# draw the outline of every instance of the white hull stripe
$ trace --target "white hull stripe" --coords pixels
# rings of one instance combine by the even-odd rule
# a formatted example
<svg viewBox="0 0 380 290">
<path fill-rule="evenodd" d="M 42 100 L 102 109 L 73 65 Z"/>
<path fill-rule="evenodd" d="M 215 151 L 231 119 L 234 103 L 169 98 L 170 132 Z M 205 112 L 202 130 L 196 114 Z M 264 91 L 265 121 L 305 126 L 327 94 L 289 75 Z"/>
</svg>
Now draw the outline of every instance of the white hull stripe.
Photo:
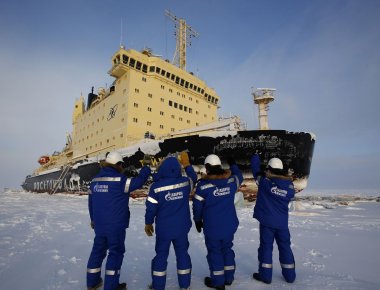
<svg viewBox="0 0 380 290">
<path fill-rule="evenodd" d="M 189 274 L 191 273 L 191 269 L 179 270 L 178 268 L 177 273 L 182 275 Z"/>
<path fill-rule="evenodd" d="M 101 268 L 96 268 L 92 269 L 88 268 L 87 271 L 87 273 L 97 273 L 101 271 Z"/>
<path fill-rule="evenodd" d="M 161 192 L 163 191 L 176 189 L 187 186 L 189 185 L 189 181 L 187 181 L 182 183 L 166 186 L 161 187 L 154 189 L 155 194 L 156 193 Z"/>
<path fill-rule="evenodd" d="M 153 271 L 153 275 L 156 276 L 166 276 L 166 271 L 158 272 L 160 271 Z"/>
<path fill-rule="evenodd" d="M 106 270 L 105 274 L 108 275 L 119 275 L 120 274 L 120 270 Z"/>
<path fill-rule="evenodd" d="M 158 204 L 158 201 L 153 198 L 149 196 L 147 197 L 147 201 L 152 202 L 150 203 Z"/>
<path fill-rule="evenodd" d="M 124 192 L 126 193 L 130 192 L 129 191 L 131 180 L 131 178 L 128 178 L 126 181 Z"/>
<path fill-rule="evenodd" d="M 262 262 L 261 267 L 266 268 L 272 268 L 272 264 L 263 263 Z"/>
<path fill-rule="evenodd" d="M 100 178 L 95 178 L 94 177 L 93 182 L 99 182 L 103 181 L 116 182 L 116 181 L 120 182 L 121 180 L 121 178 L 119 177 L 98 177 Z"/>
<path fill-rule="evenodd" d="M 213 271 L 213 275 L 216 275 L 214 276 L 219 275 L 224 275 L 224 270 L 220 270 L 222 271 Z"/>
<path fill-rule="evenodd" d="M 234 270 L 235 268 L 235 266 L 225 266 L 224 269 L 226 271 L 230 270 Z"/>
<path fill-rule="evenodd" d="M 195 193 L 194 198 L 202 202 L 203 200 L 204 202 L 204 198 L 196 194 Z"/>
<path fill-rule="evenodd" d="M 291 269 L 295 268 L 295 264 L 294 263 L 292 264 L 282 264 L 281 262 L 281 267 L 287 269 Z"/>
</svg>

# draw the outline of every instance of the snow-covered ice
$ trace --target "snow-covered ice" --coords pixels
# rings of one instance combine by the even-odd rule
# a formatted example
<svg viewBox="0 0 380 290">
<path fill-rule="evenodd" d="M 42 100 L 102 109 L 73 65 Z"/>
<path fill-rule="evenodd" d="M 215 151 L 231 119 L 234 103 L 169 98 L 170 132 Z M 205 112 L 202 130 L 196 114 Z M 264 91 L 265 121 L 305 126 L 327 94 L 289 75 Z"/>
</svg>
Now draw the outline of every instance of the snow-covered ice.
<svg viewBox="0 0 380 290">
<path fill-rule="evenodd" d="M 258 222 L 252 219 L 252 203 L 246 203 L 238 209 L 240 225 L 235 237 L 235 249 L 237 266 L 236 279 L 232 285 L 226 288 L 232 290 L 269 289 L 380 289 L 380 204 L 378 194 L 373 197 L 347 195 L 343 196 L 329 195 L 324 197 L 300 193 L 291 213 L 290 220 L 290 228 L 296 263 L 297 278 L 295 284 L 288 284 L 282 279 L 276 246 L 274 250 L 274 259 L 273 280 L 271 285 L 266 285 L 251 279 L 252 273 L 257 270 L 257 249 L 259 242 Z M 19 289 L 47 290 L 54 289 L 86 289 L 85 281 L 86 265 L 92 244 L 93 232 L 90 227 L 87 206 L 87 196 L 35 194 L 9 191 L 0 193 L 0 290 Z M 145 208 L 143 200 L 131 200 L 131 220 L 126 239 L 126 251 L 120 279 L 128 283 L 128 290 L 145 289 L 150 280 L 150 262 L 154 255 L 154 239 L 146 236 L 144 230 L 144 214 Z M 206 290 L 202 280 L 208 273 L 203 234 L 198 234 L 193 226 L 190 232 L 190 251 L 193 267 L 191 289 L 196 290 Z M 177 283 L 174 253 L 171 249 L 168 268 L 167 289 L 178 289 Z"/>
</svg>

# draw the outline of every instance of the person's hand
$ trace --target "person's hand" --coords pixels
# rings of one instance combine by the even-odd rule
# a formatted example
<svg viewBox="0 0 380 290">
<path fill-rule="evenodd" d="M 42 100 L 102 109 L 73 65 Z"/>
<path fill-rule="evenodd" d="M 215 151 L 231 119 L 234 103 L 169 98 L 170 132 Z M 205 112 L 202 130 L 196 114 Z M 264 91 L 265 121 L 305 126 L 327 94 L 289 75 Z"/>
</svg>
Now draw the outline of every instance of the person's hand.
<svg viewBox="0 0 380 290">
<path fill-rule="evenodd" d="M 148 236 L 153 236 L 154 230 L 153 225 L 149 224 L 146 224 L 145 227 L 145 232 L 147 235 Z"/>
<path fill-rule="evenodd" d="M 182 151 L 179 156 L 179 161 L 184 168 L 185 168 L 190 165 L 189 157 L 187 152 L 186 151 Z"/>
<path fill-rule="evenodd" d="M 198 232 L 201 233 L 203 225 L 203 222 L 201 221 L 195 221 L 195 225 Z"/>
</svg>

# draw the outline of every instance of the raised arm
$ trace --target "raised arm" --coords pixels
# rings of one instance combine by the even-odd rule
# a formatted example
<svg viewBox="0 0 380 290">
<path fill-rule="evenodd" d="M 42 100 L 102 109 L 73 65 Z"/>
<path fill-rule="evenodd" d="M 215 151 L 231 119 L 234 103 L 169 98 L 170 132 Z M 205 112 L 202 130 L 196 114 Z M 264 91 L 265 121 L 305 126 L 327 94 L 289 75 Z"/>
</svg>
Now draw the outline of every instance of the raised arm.
<svg viewBox="0 0 380 290">
<path fill-rule="evenodd" d="M 257 181 L 260 171 L 261 171 L 260 168 L 261 161 L 259 156 L 256 152 L 251 158 L 251 168 L 253 176 Z"/>
<path fill-rule="evenodd" d="M 141 169 L 138 176 L 137 177 L 127 178 L 125 188 L 125 192 L 131 192 L 140 188 L 145 184 L 151 172 L 150 168 L 147 166 L 145 166 L 141 168 Z"/>
</svg>

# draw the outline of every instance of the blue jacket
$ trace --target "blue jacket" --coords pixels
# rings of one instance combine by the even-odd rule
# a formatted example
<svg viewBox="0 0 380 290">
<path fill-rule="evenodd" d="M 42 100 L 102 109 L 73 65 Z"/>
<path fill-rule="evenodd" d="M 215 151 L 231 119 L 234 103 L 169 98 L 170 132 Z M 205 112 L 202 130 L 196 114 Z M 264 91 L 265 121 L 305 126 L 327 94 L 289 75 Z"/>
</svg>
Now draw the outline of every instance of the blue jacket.
<svg viewBox="0 0 380 290">
<path fill-rule="evenodd" d="M 93 221 L 95 225 L 95 232 L 127 228 L 129 224 L 129 197 L 131 192 L 142 187 L 145 182 L 146 182 L 151 171 L 147 166 L 143 167 L 137 177 L 130 178 L 121 173 L 116 169 L 111 166 L 107 166 L 102 168 L 100 172 L 95 176 L 90 185 L 88 204 L 91 221 Z"/>
<path fill-rule="evenodd" d="M 234 203 L 235 194 L 243 181 L 243 176 L 237 165 L 233 164 L 231 167 L 231 171 L 226 171 L 225 175 L 209 175 L 202 179 L 198 182 L 193 200 L 193 217 L 195 222 L 203 220 L 204 234 L 213 239 L 222 239 L 235 233 L 239 224 Z"/>
<path fill-rule="evenodd" d="M 181 165 L 175 157 L 168 157 L 163 161 L 154 177 L 154 182 L 151 186 L 149 192 L 146 202 L 145 224 L 155 224 L 156 235 L 168 239 L 173 239 L 188 233 L 192 225 L 190 216 L 189 199 L 194 184 L 197 178 L 195 171 L 191 165 L 185 168 L 187 176 L 182 176 L 181 169 Z"/>
<path fill-rule="evenodd" d="M 257 200 L 254 209 L 253 217 L 257 219 L 262 224 L 269 227 L 280 229 L 288 228 L 288 219 L 289 213 L 288 205 L 292 198 L 294 198 L 295 192 L 293 183 L 290 177 L 270 174 L 264 175 L 260 175 L 260 157 L 256 154 L 251 157 L 251 168 L 258 187 Z"/>
</svg>

